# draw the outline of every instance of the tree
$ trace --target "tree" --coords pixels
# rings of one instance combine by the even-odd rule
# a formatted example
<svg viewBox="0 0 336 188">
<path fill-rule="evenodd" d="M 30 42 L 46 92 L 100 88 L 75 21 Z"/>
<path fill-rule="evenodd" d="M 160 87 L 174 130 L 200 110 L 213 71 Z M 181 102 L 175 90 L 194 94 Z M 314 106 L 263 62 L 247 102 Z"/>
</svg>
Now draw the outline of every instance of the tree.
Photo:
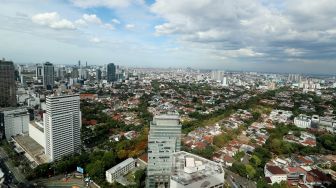
<svg viewBox="0 0 336 188">
<path fill-rule="evenodd" d="M 94 162 L 87 165 L 85 169 L 86 169 L 87 172 L 90 177 L 99 179 L 103 179 L 105 175 L 104 165 L 102 161 L 100 160 L 98 160 Z"/>
<path fill-rule="evenodd" d="M 249 164 L 245 165 L 245 166 L 248 177 L 249 178 L 254 178 L 255 174 L 256 176 L 256 171 L 254 167 L 252 165 Z"/>
</svg>

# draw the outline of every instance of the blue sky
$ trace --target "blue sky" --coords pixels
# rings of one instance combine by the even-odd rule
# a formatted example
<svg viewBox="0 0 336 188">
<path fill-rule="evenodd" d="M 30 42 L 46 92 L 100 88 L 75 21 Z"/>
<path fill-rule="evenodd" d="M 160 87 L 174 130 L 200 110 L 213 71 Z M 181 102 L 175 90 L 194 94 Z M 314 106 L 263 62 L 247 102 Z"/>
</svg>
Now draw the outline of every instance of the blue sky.
<svg viewBox="0 0 336 188">
<path fill-rule="evenodd" d="M 336 69 L 335 55 L 336 45 L 336 0 L 330 0 L 184 0 L 31 0 L 0 0 L 0 56 L 18 63 L 40 63 L 46 61 L 50 61 L 56 64 L 75 64 L 79 60 L 86 61 L 90 64 L 105 64 L 111 62 L 121 65 L 137 67 L 188 67 L 217 69 L 283 72 L 335 73 Z"/>
</svg>

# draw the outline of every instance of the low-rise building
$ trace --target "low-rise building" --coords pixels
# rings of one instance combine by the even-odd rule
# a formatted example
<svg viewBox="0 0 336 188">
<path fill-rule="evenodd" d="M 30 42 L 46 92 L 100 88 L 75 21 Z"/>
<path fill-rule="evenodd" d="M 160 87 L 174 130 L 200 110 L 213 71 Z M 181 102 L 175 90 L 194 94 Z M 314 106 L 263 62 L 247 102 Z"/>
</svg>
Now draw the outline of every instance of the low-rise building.
<svg viewBox="0 0 336 188">
<path fill-rule="evenodd" d="M 205 187 L 222 188 L 224 185 L 224 172 L 223 168 L 220 164 L 201 157 L 199 156 L 182 151 L 173 154 L 173 164 L 172 173 L 170 179 L 170 188 L 184 188 Z"/>
<path fill-rule="evenodd" d="M 133 158 L 129 158 L 125 160 L 117 165 L 106 171 L 106 181 L 110 183 L 113 183 L 117 178 L 126 174 L 135 167 L 135 160 Z"/>
<path fill-rule="evenodd" d="M 27 109 L 23 108 L 14 108 L 10 107 L 8 108 L 2 109 L 0 114 L 1 114 L 0 122 L 2 130 L 1 131 L 5 133 L 6 139 L 9 140 L 14 136 L 19 134 L 28 133 L 29 115 Z"/>
<path fill-rule="evenodd" d="M 266 163 L 264 170 L 265 176 L 268 181 L 268 183 L 272 184 L 277 183 L 281 183 L 283 181 L 287 181 L 287 173 L 279 167 L 278 166 L 274 166 L 268 165 Z"/>
<path fill-rule="evenodd" d="M 303 114 L 298 115 L 300 116 L 294 118 L 294 123 L 297 127 L 302 128 L 310 128 L 311 126 L 311 119 L 310 117 Z"/>
</svg>

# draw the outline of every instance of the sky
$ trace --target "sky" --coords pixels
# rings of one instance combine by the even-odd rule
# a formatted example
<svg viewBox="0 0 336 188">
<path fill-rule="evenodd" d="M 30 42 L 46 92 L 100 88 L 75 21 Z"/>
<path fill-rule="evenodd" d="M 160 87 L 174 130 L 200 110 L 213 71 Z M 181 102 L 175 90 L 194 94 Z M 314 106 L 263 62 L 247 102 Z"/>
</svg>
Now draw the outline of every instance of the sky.
<svg viewBox="0 0 336 188">
<path fill-rule="evenodd" d="M 336 74 L 336 0 L 330 0 L 0 0 L 0 57 L 12 60 L 16 63 L 41 63 L 47 61 L 57 64 L 77 64 L 78 60 L 92 64 L 102 65 L 112 62 L 121 66 L 144 67 L 187 67 L 208 69 L 279 72 L 315 73 Z"/>
</svg>

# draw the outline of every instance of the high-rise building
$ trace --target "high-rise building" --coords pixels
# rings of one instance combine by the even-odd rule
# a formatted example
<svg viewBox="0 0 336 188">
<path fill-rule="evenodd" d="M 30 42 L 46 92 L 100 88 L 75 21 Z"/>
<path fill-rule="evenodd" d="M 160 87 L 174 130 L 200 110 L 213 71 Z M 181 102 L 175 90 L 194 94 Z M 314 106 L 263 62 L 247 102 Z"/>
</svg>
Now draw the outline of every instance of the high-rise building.
<svg viewBox="0 0 336 188">
<path fill-rule="evenodd" d="M 102 72 L 98 67 L 96 70 L 96 80 L 99 81 L 102 79 Z"/>
<path fill-rule="evenodd" d="M 13 62 L 10 61 L 0 60 L 0 107 L 5 107 L 16 106 L 17 102 L 16 97 L 16 92 L 15 73 L 15 68 Z"/>
<path fill-rule="evenodd" d="M 11 107 L 9 108 L 5 108 L 0 110 L 1 116 L 0 120 L 1 128 L 2 135 L 5 135 L 7 140 L 10 140 L 12 136 L 19 134 L 27 133 L 28 132 L 29 118 L 29 114 L 27 109 L 23 108 L 15 108 Z"/>
<path fill-rule="evenodd" d="M 170 180 L 170 188 L 193 188 L 197 187 L 204 188 L 211 188 L 209 187 L 218 188 L 223 188 L 225 180 L 224 175 L 225 173 L 221 164 L 215 162 L 193 154 L 184 151 L 180 151 L 173 154 L 173 165 Z"/>
<path fill-rule="evenodd" d="M 43 64 L 43 84 L 44 88 L 48 90 L 52 90 L 54 86 L 54 75 L 55 77 L 54 69 L 54 65 L 52 63 L 48 62 L 47 62 Z"/>
<path fill-rule="evenodd" d="M 181 125 L 179 121 L 179 115 L 168 114 L 164 115 L 155 116 L 152 121 L 150 125 L 150 129 L 148 139 L 148 156 L 147 179 L 146 186 L 151 188 L 158 187 L 169 187 L 169 179 L 171 174 L 173 157 L 173 153 L 180 151 L 181 143 Z"/>
<path fill-rule="evenodd" d="M 116 81 L 117 77 L 116 79 L 116 66 L 112 63 L 111 63 L 107 65 L 107 80 L 108 82 L 112 82 Z"/>
<path fill-rule="evenodd" d="M 36 78 L 37 80 L 42 79 L 43 79 L 43 72 L 42 65 L 38 64 L 36 64 Z"/>
<path fill-rule="evenodd" d="M 44 124 L 45 130 L 46 142 L 45 153 L 49 158 L 50 161 L 58 160 L 63 156 L 75 153 L 80 151 L 81 141 L 80 136 L 81 122 L 80 99 L 79 95 L 77 93 L 76 95 L 52 96 L 48 96 L 46 99 L 46 103 L 47 107 L 46 112 L 43 117 Z"/>
</svg>

